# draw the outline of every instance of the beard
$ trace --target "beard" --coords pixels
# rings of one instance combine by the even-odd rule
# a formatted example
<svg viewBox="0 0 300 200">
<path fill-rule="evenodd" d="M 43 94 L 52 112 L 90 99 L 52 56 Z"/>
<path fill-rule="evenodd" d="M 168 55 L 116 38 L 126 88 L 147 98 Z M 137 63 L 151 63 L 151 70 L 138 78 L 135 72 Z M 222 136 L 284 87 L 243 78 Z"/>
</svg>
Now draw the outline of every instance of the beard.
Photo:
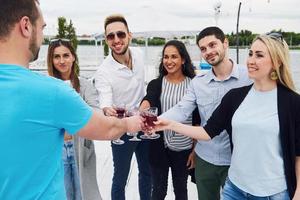
<svg viewBox="0 0 300 200">
<path fill-rule="evenodd" d="M 38 59 L 39 52 L 40 50 L 40 46 L 38 46 L 37 41 L 37 37 L 36 32 L 37 31 L 33 30 L 33 34 L 30 40 L 29 49 L 31 53 L 32 56 L 31 57 L 30 62 L 34 61 Z"/>
<path fill-rule="evenodd" d="M 213 61 L 207 61 L 206 59 L 207 63 L 208 63 L 213 66 L 217 66 L 218 65 L 224 60 L 225 56 L 225 52 L 221 52 L 220 54 L 219 52 L 219 56 L 218 59 L 217 59 Z"/>
<path fill-rule="evenodd" d="M 211 61 L 207 61 L 210 65 L 215 66 L 216 66 L 222 62 L 223 60 L 224 59 L 219 59 L 217 60 Z"/>
<path fill-rule="evenodd" d="M 128 43 L 124 48 L 123 51 L 119 52 L 121 53 L 116 52 L 112 49 L 113 54 L 116 55 L 123 55 L 127 52 L 129 45 Z"/>
</svg>

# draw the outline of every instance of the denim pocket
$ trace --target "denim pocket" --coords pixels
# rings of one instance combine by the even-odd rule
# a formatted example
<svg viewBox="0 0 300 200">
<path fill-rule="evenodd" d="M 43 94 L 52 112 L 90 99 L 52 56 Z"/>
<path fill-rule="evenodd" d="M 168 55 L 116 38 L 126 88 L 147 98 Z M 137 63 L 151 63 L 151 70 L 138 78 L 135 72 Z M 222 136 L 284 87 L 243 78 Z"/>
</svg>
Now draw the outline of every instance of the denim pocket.
<svg viewBox="0 0 300 200">
<path fill-rule="evenodd" d="M 287 190 L 284 191 L 271 196 L 270 197 L 269 199 L 272 200 L 290 200 L 289 194 Z"/>
<path fill-rule="evenodd" d="M 91 140 L 85 139 L 84 140 L 84 147 L 88 148 L 89 149 L 90 149 L 92 142 Z"/>
</svg>

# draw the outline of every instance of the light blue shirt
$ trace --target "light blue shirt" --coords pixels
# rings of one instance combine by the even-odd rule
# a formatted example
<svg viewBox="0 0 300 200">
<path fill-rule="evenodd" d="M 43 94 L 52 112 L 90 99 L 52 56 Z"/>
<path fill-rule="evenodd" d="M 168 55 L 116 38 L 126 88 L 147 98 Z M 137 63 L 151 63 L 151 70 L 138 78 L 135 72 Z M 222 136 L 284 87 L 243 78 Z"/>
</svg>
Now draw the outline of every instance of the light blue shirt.
<svg viewBox="0 0 300 200">
<path fill-rule="evenodd" d="M 66 129 L 68 133 L 73 134 L 77 132 L 86 125 L 92 115 L 92 111 L 75 91 L 62 81 L 57 79 L 32 72 L 28 69 L 20 66 L 0 64 L 0 158 L 1 162 L 0 167 L 0 200 L 27 199 L 34 199 L 51 200 L 58 199 L 62 200 L 66 199 L 63 178 L 62 150 L 63 140 L 63 135 Z"/>
<path fill-rule="evenodd" d="M 178 104 L 166 112 L 161 115 L 161 117 L 175 120 L 176 121 L 182 122 L 187 119 L 194 109 L 198 106 L 199 112 L 201 119 L 201 126 L 204 126 L 217 106 L 219 105 L 223 96 L 231 89 L 251 84 L 253 82 L 248 77 L 247 68 L 238 65 L 232 61 L 233 67 L 231 74 L 224 80 L 219 80 L 213 73 L 212 69 L 205 74 L 197 75 L 191 82 L 186 94 Z M 199 157 L 208 162 L 215 165 L 230 165 L 231 153 L 229 137 L 225 130 L 221 134 L 208 141 L 198 141 L 195 148 L 195 152 Z"/>
<path fill-rule="evenodd" d="M 253 86 L 239 107 L 234 114 L 232 120 L 232 139 L 234 146 L 231 165 L 229 169 L 229 178 L 239 188 L 246 192 L 256 196 L 271 196 L 287 189 L 280 139 L 279 130 L 279 124 L 277 104 L 277 89 L 265 92 L 256 91 Z"/>
</svg>

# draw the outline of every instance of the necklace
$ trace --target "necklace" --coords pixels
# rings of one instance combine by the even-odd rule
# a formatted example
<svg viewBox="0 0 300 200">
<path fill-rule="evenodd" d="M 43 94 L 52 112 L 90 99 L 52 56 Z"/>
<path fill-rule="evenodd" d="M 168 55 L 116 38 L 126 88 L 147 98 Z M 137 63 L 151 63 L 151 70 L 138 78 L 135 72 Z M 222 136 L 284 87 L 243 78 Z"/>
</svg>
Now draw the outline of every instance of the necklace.
<svg viewBox="0 0 300 200">
<path fill-rule="evenodd" d="M 129 51 L 129 58 L 126 62 L 125 60 L 125 64 L 128 68 L 132 69 L 132 58 L 130 50 Z"/>
</svg>

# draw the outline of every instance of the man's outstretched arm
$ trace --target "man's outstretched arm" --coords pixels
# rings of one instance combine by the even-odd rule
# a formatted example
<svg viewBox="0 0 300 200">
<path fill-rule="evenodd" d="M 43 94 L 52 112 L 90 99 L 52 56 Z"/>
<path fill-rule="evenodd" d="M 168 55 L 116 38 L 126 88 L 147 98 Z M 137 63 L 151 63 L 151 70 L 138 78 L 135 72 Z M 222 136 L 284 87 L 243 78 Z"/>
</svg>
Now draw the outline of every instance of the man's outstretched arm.
<svg viewBox="0 0 300 200">
<path fill-rule="evenodd" d="M 93 113 L 90 119 L 86 125 L 78 132 L 78 135 L 85 138 L 95 140 L 111 140 L 116 139 L 122 136 L 124 133 L 129 132 L 137 132 L 141 130 L 141 127 L 143 122 L 141 117 L 140 116 L 136 116 L 128 117 L 121 119 L 119 119 L 115 117 L 111 117 L 105 116 L 101 113 L 96 111 L 93 111 Z"/>
</svg>

